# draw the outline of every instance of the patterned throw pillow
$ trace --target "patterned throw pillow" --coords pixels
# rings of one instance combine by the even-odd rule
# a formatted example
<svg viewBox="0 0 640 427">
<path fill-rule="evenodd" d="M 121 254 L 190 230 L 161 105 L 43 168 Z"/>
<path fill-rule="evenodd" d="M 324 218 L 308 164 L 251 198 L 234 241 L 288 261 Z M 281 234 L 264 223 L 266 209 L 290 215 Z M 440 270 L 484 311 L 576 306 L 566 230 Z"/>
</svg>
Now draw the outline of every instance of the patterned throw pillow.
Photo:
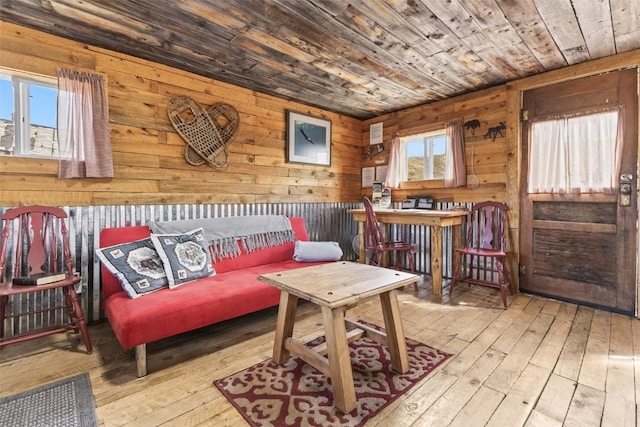
<svg viewBox="0 0 640 427">
<path fill-rule="evenodd" d="M 184 283 L 192 281 L 202 277 L 206 277 L 216 274 L 212 266 L 211 256 L 209 252 L 202 227 L 184 234 L 152 234 L 151 239 L 163 263 L 168 280 L 170 288 L 174 288 Z"/>
<path fill-rule="evenodd" d="M 136 298 L 151 292 L 167 287 L 169 283 L 161 260 L 150 238 L 143 239 L 103 248 L 96 250 L 98 257 L 108 270 L 117 277 L 128 296 L 132 298 Z"/>
</svg>

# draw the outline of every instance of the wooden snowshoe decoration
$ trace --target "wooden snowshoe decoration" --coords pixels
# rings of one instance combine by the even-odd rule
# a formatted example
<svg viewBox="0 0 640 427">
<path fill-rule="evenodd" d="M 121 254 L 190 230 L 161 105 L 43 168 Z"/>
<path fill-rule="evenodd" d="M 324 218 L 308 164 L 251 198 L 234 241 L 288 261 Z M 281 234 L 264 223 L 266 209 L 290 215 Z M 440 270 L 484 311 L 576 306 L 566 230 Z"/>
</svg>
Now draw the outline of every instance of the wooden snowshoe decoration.
<svg viewBox="0 0 640 427">
<path fill-rule="evenodd" d="M 226 104 L 215 104 L 204 109 L 189 97 L 177 97 L 170 100 L 167 109 L 169 118 L 173 126 L 187 144 L 185 151 L 185 160 L 192 165 L 200 165 L 206 163 L 215 168 L 224 169 L 228 164 L 228 152 L 227 147 L 232 141 L 238 131 L 239 117 L 237 111 L 232 107 Z"/>
</svg>

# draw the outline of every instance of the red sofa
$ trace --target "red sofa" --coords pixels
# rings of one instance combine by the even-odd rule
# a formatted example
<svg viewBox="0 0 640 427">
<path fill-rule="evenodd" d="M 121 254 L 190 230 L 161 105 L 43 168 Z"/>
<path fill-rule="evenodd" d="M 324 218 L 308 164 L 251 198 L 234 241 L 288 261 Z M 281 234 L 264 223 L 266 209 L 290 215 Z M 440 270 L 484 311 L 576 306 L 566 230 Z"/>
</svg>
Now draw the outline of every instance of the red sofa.
<svg viewBox="0 0 640 427">
<path fill-rule="evenodd" d="M 196 280 L 174 289 L 165 288 L 136 299 L 129 298 L 116 278 L 102 264 L 102 279 L 103 303 L 107 318 L 123 349 L 136 348 L 137 376 L 147 375 L 146 358 L 146 343 L 175 335 L 274 306 L 279 303 L 280 291 L 256 279 L 262 274 L 318 264 L 323 262 L 301 263 L 293 260 L 295 243 L 286 243 L 277 246 L 258 250 L 213 263 L 217 275 Z M 103 229 L 100 234 L 100 248 L 107 247 L 148 237 L 150 233 L 148 226 L 129 226 Z M 308 235 L 302 218 L 291 216 L 290 221 L 296 240 L 309 241 Z"/>
</svg>

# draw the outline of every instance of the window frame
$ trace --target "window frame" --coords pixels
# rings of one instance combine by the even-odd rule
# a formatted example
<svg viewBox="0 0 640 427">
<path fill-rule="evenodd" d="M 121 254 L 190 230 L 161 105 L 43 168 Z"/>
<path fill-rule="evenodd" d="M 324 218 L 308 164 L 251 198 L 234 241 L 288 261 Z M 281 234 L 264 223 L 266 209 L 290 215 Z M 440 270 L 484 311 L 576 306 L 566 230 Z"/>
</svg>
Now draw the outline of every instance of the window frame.
<svg viewBox="0 0 640 427">
<path fill-rule="evenodd" d="M 31 129 L 30 96 L 29 88 L 32 86 L 37 86 L 50 89 L 58 90 L 57 80 L 55 77 L 41 76 L 19 73 L 15 73 L 10 70 L 0 68 L 0 78 L 7 80 L 11 83 L 13 95 L 12 101 L 13 115 L 11 122 L 14 127 L 14 142 L 12 154 L 0 154 L 7 157 L 33 158 L 42 159 L 59 159 L 59 154 L 56 148 L 56 154 L 48 155 L 33 152 L 30 146 L 30 133 Z M 57 122 L 53 133 L 57 135 Z M 53 106 L 57 111 L 57 104 Z"/>
<path fill-rule="evenodd" d="M 418 180 L 408 180 L 408 162 L 407 143 L 418 138 L 423 138 L 423 154 L 426 150 L 427 144 L 424 143 L 424 139 L 439 136 L 445 137 L 445 151 L 444 155 L 446 156 L 447 145 L 446 140 L 446 129 L 443 127 L 436 129 L 414 133 L 400 137 L 400 142 L 402 146 L 402 150 L 403 156 L 402 160 L 403 164 L 403 170 L 406 174 L 402 179 L 400 183 L 400 188 L 411 188 L 419 185 L 421 189 L 425 187 L 432 188 L 444 187 L 444 170 L 442 178 L 425 178 Z M 427 159 L 423 159 L 423 177 L 424 177 L 425 163 Z"/>
</svg>

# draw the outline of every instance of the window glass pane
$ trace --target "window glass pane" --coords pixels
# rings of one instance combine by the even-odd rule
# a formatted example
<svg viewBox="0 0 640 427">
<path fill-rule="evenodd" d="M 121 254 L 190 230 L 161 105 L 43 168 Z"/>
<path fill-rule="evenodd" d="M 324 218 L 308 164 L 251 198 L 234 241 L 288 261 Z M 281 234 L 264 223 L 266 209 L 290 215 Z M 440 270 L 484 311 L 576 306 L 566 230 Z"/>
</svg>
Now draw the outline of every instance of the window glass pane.
<svg viewBox="0 0 640 427">
<path fill-rule="evenodd" d="M 410 181 L 424 180 L 424 145 L 422 139 L 417 140 L 413 140 L 407 141 L 407 169 L 408 175 L 407 180 Z"/>
<path fill-rule="evenodd" d="M 11 79 L 4 76 L 0 76 L 0 155 L 12 154 L 14 145 L 14 131 L 13 114 L 14 116 L 13 89 Z"/>
<path fill-rule="evenodd" d="M 431 176 L 424 177 L 428 179 L 443 179 L 444 177 L 446 145 L 446 135 L 442 134 L 436 135 L 427 138 L 427 143 L 431 150 L 431 154 L 432 158 L 430 159 L 431 171 Z"/>
<path fill-rule="evenodd" d="M 30 154 L 38 156 L 52 156 L 57 157 L 58 153 L 58 148 L 56 127 L 57 115 L 57 89 L 38 85 L 33 83 L 29 85 L 29 146 Z"/>
<path fill-rule="evenodd" d="M 433 133 L 416 135 L 405 139 L 406 148 L 407 176 L 407 181 L 415 181 L 435 179 L 444 179 L 446 144 L 446 133 L 443 131 Z"/>
</svg>

